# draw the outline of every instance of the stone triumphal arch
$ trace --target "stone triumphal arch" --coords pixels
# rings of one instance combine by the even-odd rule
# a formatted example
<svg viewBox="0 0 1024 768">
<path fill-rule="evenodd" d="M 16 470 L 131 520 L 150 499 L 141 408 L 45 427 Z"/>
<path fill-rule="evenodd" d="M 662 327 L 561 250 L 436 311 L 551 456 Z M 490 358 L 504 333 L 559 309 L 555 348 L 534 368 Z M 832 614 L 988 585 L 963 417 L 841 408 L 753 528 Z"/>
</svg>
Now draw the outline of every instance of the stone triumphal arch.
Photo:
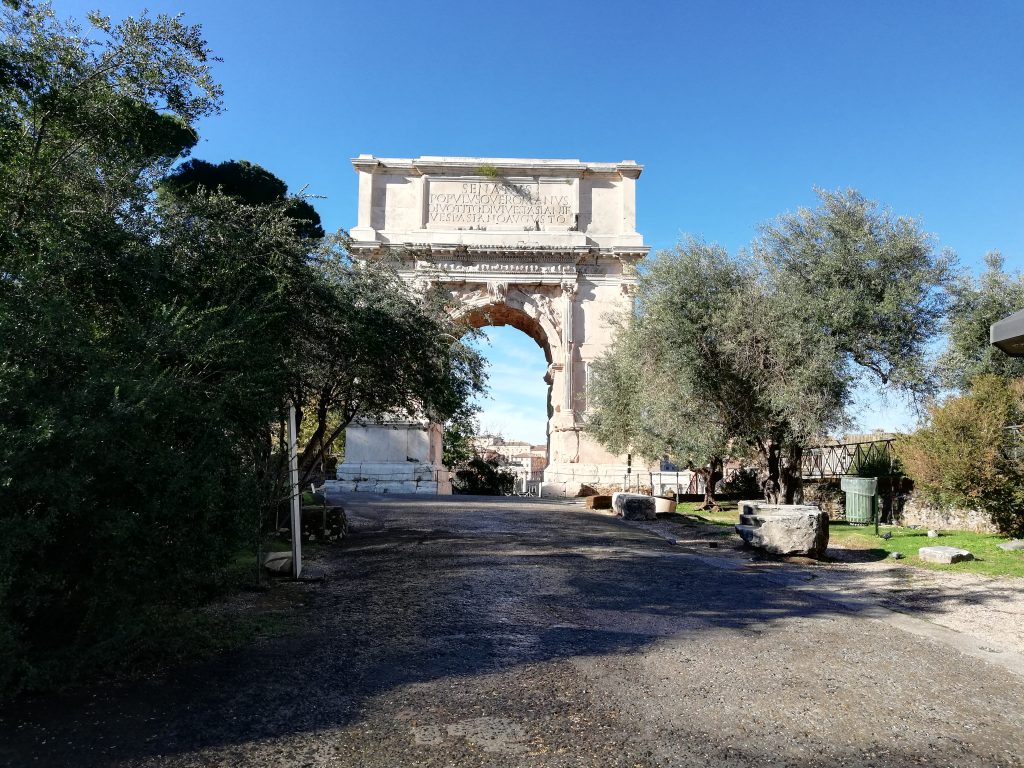
<svg viewBox="0 0 1024 768">
<path fill-rule="evenodd" d="M 530 335 L 544 351 L 548 364 L 548 464 L 544 474 L 544 495 L 577 495 L 582 485 L 605 486 L 622 483 L 627 457 L 611 455 L 581 430 L 586 413 L 589 366 L 612 341 L 607 315 L 629 306 L 636 266 L 649 250 L 635 226 L 635 185 L 643 167 L 633 162 L 587 163 L 574 160 L 438 157 L 397 159 L 361 155 L 352 161 L 359 178 L 358 223 L 351 231 L 353 254 L 370 259 L 387 249 L 402 254 L 402 275 L 414 289 L 449 290 L 472 325 L 512 325 Z M 451 492 L 447 472 L 441 464 L 440 427 L 418 423 L 395 422 L 351 426 L 346 437 L 346 460 L 338 469 L 338 485 L 349 490 L 440 493 Z"/>
</svg>

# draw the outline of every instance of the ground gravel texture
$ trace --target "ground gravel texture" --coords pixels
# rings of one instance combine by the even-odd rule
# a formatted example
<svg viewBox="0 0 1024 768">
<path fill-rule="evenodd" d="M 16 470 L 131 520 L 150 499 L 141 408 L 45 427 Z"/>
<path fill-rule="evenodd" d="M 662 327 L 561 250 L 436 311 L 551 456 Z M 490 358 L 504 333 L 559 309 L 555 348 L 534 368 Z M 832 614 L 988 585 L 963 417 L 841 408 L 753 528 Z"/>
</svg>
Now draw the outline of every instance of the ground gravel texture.
<svg viewBox="0 0 1024 768">
<path fill-rule="evenodd" d="M 0 766 L 544 766 L 1024 766 L 1024 698 L 1019 675 L 930 637 L 912 634 L 801 590 L 802 576 L 789 585 L 717 551 L 713 557 L 573 504 L 533 500 L 354 496 L 339 499 L 351 513 L 353 536 L 317 564 L 328 575 L 325 587 L 306 586 L 295 633 L 154 680 L 26 702 L 1 713 Z"/>
<path fill-rule="evenodd" d="M 916 567 L 907 562 L 878 557 L 870 552 L 830 544 L 825 562 L 809 562 L 805 559 L 767 557 L 743 544 L 742 539 L 727 527 L 700 523 L 680 515 L 671 515 L 650 522 L 630 523 L 675 543 L 682 549 L 699 555 L 712 553 L 717 557 L 756 563 L 756 567 L 801 579 L 822 589 L 854 597 L 931 622 L 977 639 L 978 645 L 992 652 L 1011 653 L 1024 657 L 1024 579 L 1013 577 L 995 578 L 952 570 L 928 570 Z"/>
</svg>

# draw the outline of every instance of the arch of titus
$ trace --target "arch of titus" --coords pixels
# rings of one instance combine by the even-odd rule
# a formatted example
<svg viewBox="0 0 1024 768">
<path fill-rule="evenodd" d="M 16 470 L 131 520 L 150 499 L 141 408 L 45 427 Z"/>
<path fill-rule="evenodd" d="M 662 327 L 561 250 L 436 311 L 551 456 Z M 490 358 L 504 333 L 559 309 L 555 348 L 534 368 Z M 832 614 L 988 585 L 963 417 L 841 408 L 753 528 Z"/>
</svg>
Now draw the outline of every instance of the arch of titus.
<svg viewBox="0 0 1024 768">
<path fill-rule="evenodd" d="M 572 160 L 438 157 L 391 159 L 362 155 L 352 161 L 359 178 L 358 224 L 351 231 L 353 255 L 368 259 L 389 250 L 402 256 L 402 275 L 413 287 L 448 290 L 473 326 L 512 325 L 532 337 L 544 351 L 548 364 L 548 464 L 544 472 L 543 495 L 575 496 L 584 484 L 597 487 L 620 485 L 627 470 L 626 456 L 611 455 L 581 430 L 586 411 L 589 364 L 604 352 L 612 338 L 606 315 L 629 306 L 636 266 L 649 250 L 635 226 L 635 185 L 643 167 L 634 162 L 588 163 Z M 394 421 L 351 426 L 347 432 L 345 462 L 339 466 L 337 487 L 344 490 L 438 493 L 451 492 L 448 472 L 441 464 L 441 431 L 437 425 Z"/>
</svg>

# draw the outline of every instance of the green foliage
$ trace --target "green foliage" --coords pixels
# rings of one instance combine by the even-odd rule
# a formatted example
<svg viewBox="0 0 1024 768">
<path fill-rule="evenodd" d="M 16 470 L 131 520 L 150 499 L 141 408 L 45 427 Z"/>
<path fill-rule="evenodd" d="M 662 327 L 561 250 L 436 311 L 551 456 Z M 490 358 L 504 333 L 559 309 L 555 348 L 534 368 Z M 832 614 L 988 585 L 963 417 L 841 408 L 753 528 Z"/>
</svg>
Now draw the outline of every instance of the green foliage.
<svg viewBox="0 0 1024 768">
<path fill-rule="evenodd" d="M 760 480 L 757 470 L 752 467 L 742 467 L 733 473 L 722 483 L 720 491 L 723 494 L 737 496 L 742 499 L 758 499 L 761 493 Z"/>
<path fill-rule="evenodd" d="M 894 452 L 889 455 L 881 453 L 881 444 L 877 444 L 876 451 L 868 453 L 867 446 L 861 446 L 861 452 L 856 454 L 849 468 L 849 474 L 861 477 L 874 477 L 878 478 L 891 477 L 897 477 L 903 475 L 902 465 Z"/>
<path fill-rule="evenodd" d="M 257 541 L 261 520 L 281 498 L 280 425 L 288 399 L 314 406 L 308 459 L 332 442 L 324 439 L 359 414 L 371 417 L 400 411 L 442 421 L 460 412 L 483 381 L 480 358 L 455 341 L 463 336 L 440 301 L 412 294 L 386 263 L 361 266 L 350 260 L 341 238 L 320 238 L 318 217 L 303 215 L 282 182 L 252 163 L 188 164 L 156 191 L 173 164 L 195 143 L 194 122 L 219 110 L 220 90 L 209 77 L 210 54 L 198 30 L 167 16 L 132 18 L 116 27 L 96 15 L 97 42 L 55 19 L 48 7 L 24 3 L 21 10 L 6 10 L 0 63 L 0 445 L 0 695 L 51 686 L 173 648 L 176 628 L 223 586 L 241 544 Z"/>
<path fill-rule="evenodd" d="M 785 215 L 765 227 L 748 252 L 734 258 L 722 249 L 692 239 L 657 257 L 640 277 L 634 313 L 623 321 L 614 349 L 594 366 L 592 434 L 613 451 L 632 450 L 652 458 L 667 454 L 677 463 L 712 468 L 714 458 L 753 452 L 761 456 L 772 484 L 780 482 L 787 503 L 798 495 L 801 445 L 844 426 L 854 387 L 864 376 L 920 396 L 930 390 L 925 349 L 937 332 L 946 306 L 945 286 L 951 273 L 951 257 L 933 255 L 928 239 L 911 219 L 898 218 L 854 192 L 819 192 L 821 207 Z"/>
<path fill-rule="evenodd" d="M 444 424 L 443 445 L 443 463 L 446 467 L 453 468 L 465 466 L 474 456 L 473 438 L 479 431 L 479 426 L 472 413 L 460 412 L 451 418 Z"/>
<path fill-rule="evenodd" d="M 199 159 L 190 159 L 177 168 L 157 186 L 162 197 L 184 198 L 194 195 L 201 189 L 210 192 L 218 192 L 251 205 L 279 205 L 286 216 L 296 222 L 297 233 L 302 237 L 313 239 L 324 238 L 324 233 L 319 215 L 306 200 L 287 197 L 287 186 L 283 181 L 259 165 L 246 161 L 225 161 L 215 165 Z"/>
<path fill-rule="evenodd" d="M 299 462 L 304 485 L 319 453 L 329 448 L 352 419 L 423 418 L 439 424 L 472 413 L 471 398 L 483 390 L 485 379 L 482 356 L 461 340 L 470 330 L 454 319 L 449 304 L 441 294 L 418 294 L 401 278 L 387 256 L 362 263 L 353 261 L 345 248 L 345 239 L 327 238 L 313 256 L 318 288 L 311 307 L 302 317 L 303 326 L 295 345 L 295 363 L 289 384 L 293 401 L 302 404 L 299 414 L 300 427 L 308 419 L 316 424 Z"/>
<path fill-rule="evenodd" d="M 731 261 L 723 249 L 693 240 L 658 255 L 640 277 L 634 313 L 619 324 L 614 348 L 594 364 L 592 385 L 589 395 L 594 412 L 586 427 L 600 442 L 616 453 L 636 453 L 654 460 L 666 455 L 676 464 L 702 467 L 712 459 L 730 455 L 737 414 L 728 399 L 731 391 L 745 388 L 722 364 L 723 329 L 735 286 L 749 279 L 742 265 Z"/>
<path fill-rule="evenodd" d="M 87 42 L 78 29 L 56 22 L 48 7 L 25 4 L 20 12 L 4 12 L 4 75 L 0 82 L 0 339 L 0 522 L 5 530 L 0 553 L 0 692 L 49 685 L 131 654 L 177 609 L 190 607 L 218 588 L 218 574 L 247 527 L 245 511 L 258 492 L 252 475 L 238 469 L 248 460 L 255 418 L 266 419 L 277 395 L 268 389 L 268 352 L 282 336 L 274 324 L 287 313 L 263 313 L 281 288 L 293 238 L 279 218 L 239 207 L 220 198 L 160 223 L 150 204 L 152 183 L 195 141 L 192 122 L 219 109 L 219 90 L 208 77 L 208 51 L 197 30 L 169 17 L 132 19 L 117 27 L 94 17 L 104 42 Z M 260 348 L 244 349 L 252 338 L 262 339 Z"/>
<path fill-rule="evenodd" d="M 1024 422 L 1024 380 L 1009 381 L 994 375 L 988 374 L 977 377 L 968 393 L 931 406 L 927 424 L 910 435 L 899 438 L 896 443 L 896 450 L 908 476 L 915 481 L 915 489 L 925 500 L 937 505 L 979 509 L 989 514 L 1001 531 L 1018 535 L 1024 533 L 1024 462 L 1014 449 L 1013 436 L 1005 427 Z"/>
<path fill-rule="evenodd" d="M 831 192 L 817 189 L 822 204 L 816 209 L 801 209 L 762 227 L 761 234 L 752 247 L 753 256 L 763 265 L 787 311 L 796 315 L 806 333 L 829 338 L 847 375 L 873 375 L 880 384 L 888 384 L 913 393 L 928 394 L 932 388 L 924 351 L 939 331 L 949 305 L 946 290 L 952 278 L 953 256 L 947 253 L 935 255 L 930 238 L 913 219 L 898 217 L 854 190 Z"/>
<path fill-rule="evenodd" d="M 951 288 L 953 300 L 948 323 L 948 345 L 938 367 L 944 384 L 950 388 L 967 389 L 974 378 L 987 373 L 1009 378 L 1024 378 L 1024 358 L 1011 358 L 990 343 L 990 325 L 1024 307 L 1024 274 L 1018 271 L 1008 273 L 1004 271 L 1004 259 L 997 251 L 985 255 L 986 271 L 977 279 L 962 274 Z"/>
<path fill-rule="evenodd" d="M 490 459 L 486 460 L 478 456 L 474 456 L 465 467 L 456 471 L 453 480 L 453 488 L 456 493 L 472 495 L 507 495 L 513 492 L 516 477 L 515 473 L 502 469 L 497 459 Z"/>
</svg>

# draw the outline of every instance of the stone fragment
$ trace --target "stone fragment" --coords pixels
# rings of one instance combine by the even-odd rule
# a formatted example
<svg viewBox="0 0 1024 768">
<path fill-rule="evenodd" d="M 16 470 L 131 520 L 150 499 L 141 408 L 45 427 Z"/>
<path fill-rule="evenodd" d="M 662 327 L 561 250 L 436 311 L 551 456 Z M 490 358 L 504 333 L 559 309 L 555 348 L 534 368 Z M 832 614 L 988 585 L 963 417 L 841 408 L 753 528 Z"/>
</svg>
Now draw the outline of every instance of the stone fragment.
<svg viewBox="0 0 1024 768">
<path fill-rule="evenodd" d="M 927 546 L 919 548 L 919 557 L 922 561 L 935 563 L 950 564 L 974 559 L 973 554 L 967 550 L 949 546 Z"/>
<path fill-rule="evenodd" d="M 612 508 L 612 497 L 607 495 L 596 495 L 583 498 L 586 509 L 595 509 L 600 510 Z"/>
<path fill-rule="evenodd" d="M 656 519 L 655 497 L 639 494 L 622 492 L 618 492 L 612 495 L 612 507 L 615 513 L 628 520 L 652 520 Z"/>
<path fill-rule="evenodd" d="M 292 569 L 292 556 L 291 552 L 273 552 L 265 555 L 263 561 L 263 567 L 272 573 L 287 575 L 291 573 Z"/>
<path fill-rule="evenodd" d="M 655 509 L 656 513 L 670 513 L 675 511 L 676 504 L 673 498 L 655 497 Z"/>
<path fill-rule="evenodd" d="M 803 505 L 775 505 L 752 501 L 742 501 L 740 505 L 740 523 L 735 529 L 746 542 L 774 554 L 785 555 L 803 555 L 819 558 L 824 556 L 827 548 L 829 533 L 829 519 L 827 513 L 815 506 Z"/>
<path fill-rule="evenodd" d="M 932 530 L 928 530 L 927 535 L 930 538 L 937 538 L 939 535 L 938 531 Z"/>
<path fill-rule="evenodd" d="M 1004 551 L 1011 551 L 1024 550 L 1024 540 L 1015 539 L 1011 541 L 1000 543 L 997 547 Z"/>
<path fill-rule="evenodd" d="M 904 558 L 904 553 L 897 551 L 893 552 L 889 554 L 889 559 L 894 559 L 896 560 Z"/>
</svg>

